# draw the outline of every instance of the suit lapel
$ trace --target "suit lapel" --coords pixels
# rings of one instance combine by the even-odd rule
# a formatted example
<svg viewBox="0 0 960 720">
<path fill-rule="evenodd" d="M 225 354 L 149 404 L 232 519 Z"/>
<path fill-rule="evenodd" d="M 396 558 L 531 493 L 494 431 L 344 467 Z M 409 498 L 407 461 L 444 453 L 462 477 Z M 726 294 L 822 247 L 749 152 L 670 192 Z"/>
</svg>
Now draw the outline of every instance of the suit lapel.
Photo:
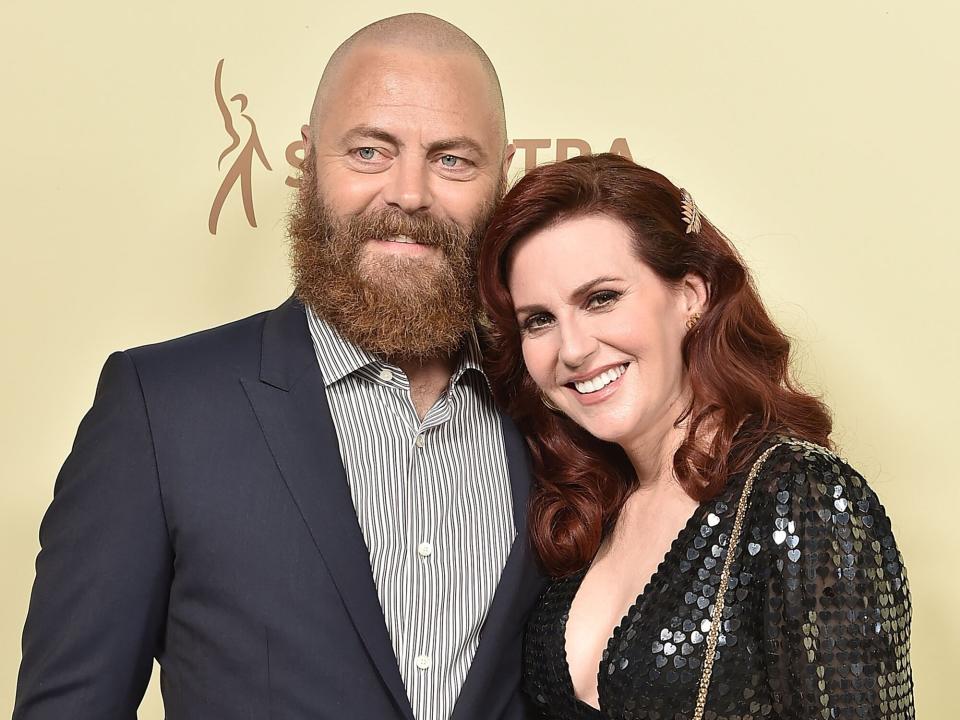
<svg viewBox="0 0 960 720">
<path fill-rule="evenodd" d="M 536 566 L 527 530 L 527 512 L 531 478 L 524 441 L 512 421 L 501 413 L 501 422 L 508 463 L 512 494 L 514 520 L 517 533 L 483 626 L 477 651 L 452 714 L 453 720 L 485 720 L 499 716 L 517 688 L 511 682 L 497 682 L 497 675 L 504 662 L 504 654 L 510 652 L 520 653 L 527 615 L 546 583 Z M 506 662 L 519 667 L 521 660 L 519 656 Z"/>
<path fill-rule="evenodd" d="M 382 679 L 406 718 L 413 718 L 370 569 L 369 553 L 358 523 L 341 457 L 323 382 L 308 330 L 303 306 L 292 299 L 268 315 L 264 328 L 260 378 L 241 380 L 281 475 L 340 594 L 354 625 Z"/>
</svg>

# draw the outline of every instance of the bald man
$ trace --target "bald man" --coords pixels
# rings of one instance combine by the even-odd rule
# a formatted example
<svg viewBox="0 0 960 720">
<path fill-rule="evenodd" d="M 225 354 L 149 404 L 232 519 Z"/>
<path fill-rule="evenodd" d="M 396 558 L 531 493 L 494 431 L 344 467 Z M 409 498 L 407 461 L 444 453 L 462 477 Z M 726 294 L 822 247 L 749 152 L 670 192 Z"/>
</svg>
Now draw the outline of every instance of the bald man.
<svg viewBox="0 0 960 720">
<path fill-rule="evenodd" d="M 498 77 L 485 53 L 462 30 L 431 16 L 403 14 L 359 30 L 335 51 L 322 76 L 303 137 L 307 149 L 299 195 L 289 223 L 296 295 L 275 310 L 185 338 L 112 354 L 56 484 L 54 498 L 41 526 L 41 550 L 24 638 L 14 720 L 133 720 L 157 658 L 167 720 L 305 719 L 520 720 L 529 716 L 519 687 L 523 622 L 541 587 L 526 538 L 525 510 L 529 479 L 523 445 L 513 425 L 495 409 L 482 368 L 475 321 L 474 259 L 491 210 L 503 193 L 509 156 Z"/>
</svg>

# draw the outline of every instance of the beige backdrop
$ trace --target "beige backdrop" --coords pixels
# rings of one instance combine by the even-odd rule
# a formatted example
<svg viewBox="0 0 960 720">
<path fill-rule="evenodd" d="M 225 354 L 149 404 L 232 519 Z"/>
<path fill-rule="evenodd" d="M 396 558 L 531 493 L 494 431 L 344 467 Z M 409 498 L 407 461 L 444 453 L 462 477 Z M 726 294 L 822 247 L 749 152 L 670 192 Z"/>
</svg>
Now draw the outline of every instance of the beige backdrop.
<svg viewBox="0 0 960 720">
<path fill-rule="evenodd" d="M 324 60 L 341 39 L 373 19 L 412 9 L 434 12 L 462 26 L 485 47 L 502 74 L 511 138 L 550 140 L 537 159 L 554 159 L 558 139 L 582 139 L 600 151 L 624 137 L 635 159 L 662 171 L 693 192 L 704 212 L 732 237 L 755 271 L 763 296 L 796 341 L 798 372 L 834 407 L 841 450 L 870 480 L 886 503 L 907 562 L 915 602 L 913 662 L 920 718 L 953 718 L 951 658 L 960 642 L 956 476 L 948 460 L 956 429 L 958 346 L 954 277 L 960 261 L 956 237 L 960 54 L 955 37 L 960 12 L 952 2 L 519 2 L 198 2 L 136 3 L 108 0 L 80 3 L 6 1 L 0 39 L 4 102 L 0 124 L 3 377 L 0 519 L 0 712 L 12 707 L 22 625 L 33 575 L 38 525 L 104 359 L 111 350 L 157 341 L 275 306 L 290 292 L 282 218 L 289 201 L 287 146 L 297 138 Z M 247 224 L 238 184 L 226 199 L 215 237 L 207 229 L 211 204 L 241 145 L 217 167 L 218 157 L 231 143 L 214 94 L 214 71 L 223 58 L 222 91 L 242 141 L 250 132 L 231 96 L 244 93 L 271 171 L 255 157 L 250 167 L 257 229 Z M 141 718 L 162 718 L 155 676 Z"/>
</svg>

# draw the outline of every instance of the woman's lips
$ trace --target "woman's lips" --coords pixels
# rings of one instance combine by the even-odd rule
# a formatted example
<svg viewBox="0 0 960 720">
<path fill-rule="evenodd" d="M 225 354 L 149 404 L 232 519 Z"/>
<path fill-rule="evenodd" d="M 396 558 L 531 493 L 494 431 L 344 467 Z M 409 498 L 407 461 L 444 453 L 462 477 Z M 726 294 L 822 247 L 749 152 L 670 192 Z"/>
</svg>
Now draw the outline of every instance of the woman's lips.
<svg viewBox="0 0 960 720">
<path fill-rule="evenodd" d="M 626 363 L 624 371 L 614 380 L 610 382 L 598 390 L 586 393 L 582 393 L 570 384 L 564 386 L 565 390 L 571 394 L 581 405 L 588 406 L 597 404 L 603 402 L 615 393 L 623 383 L 624 376 L 629 372 L 631 363 Z"/>
</svg>

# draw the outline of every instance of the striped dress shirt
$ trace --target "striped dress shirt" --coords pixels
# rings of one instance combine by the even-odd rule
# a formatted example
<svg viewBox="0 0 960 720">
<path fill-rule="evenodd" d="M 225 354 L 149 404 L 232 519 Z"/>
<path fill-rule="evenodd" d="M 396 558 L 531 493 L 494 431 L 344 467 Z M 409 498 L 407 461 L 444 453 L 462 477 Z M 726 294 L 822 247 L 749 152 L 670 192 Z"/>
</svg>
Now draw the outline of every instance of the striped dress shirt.
<svg viewBox="0 0 960 720">
<path fill-rule="evenodd" d="M 369 551 L 371 568 L 389 634 L 416 720 L 446 720 L 450 716 L 478 646 L 479 634 L 515 535 L 511 492 L 502 429 L 481 364 L 476 336 L 466 343 L 447 389 L 421 421 L 412 402 L 408 380 L 400 369 L 350 343 L 308 307 L 307 320 L 323 378 L 353 503 Z"/>
</svg>

